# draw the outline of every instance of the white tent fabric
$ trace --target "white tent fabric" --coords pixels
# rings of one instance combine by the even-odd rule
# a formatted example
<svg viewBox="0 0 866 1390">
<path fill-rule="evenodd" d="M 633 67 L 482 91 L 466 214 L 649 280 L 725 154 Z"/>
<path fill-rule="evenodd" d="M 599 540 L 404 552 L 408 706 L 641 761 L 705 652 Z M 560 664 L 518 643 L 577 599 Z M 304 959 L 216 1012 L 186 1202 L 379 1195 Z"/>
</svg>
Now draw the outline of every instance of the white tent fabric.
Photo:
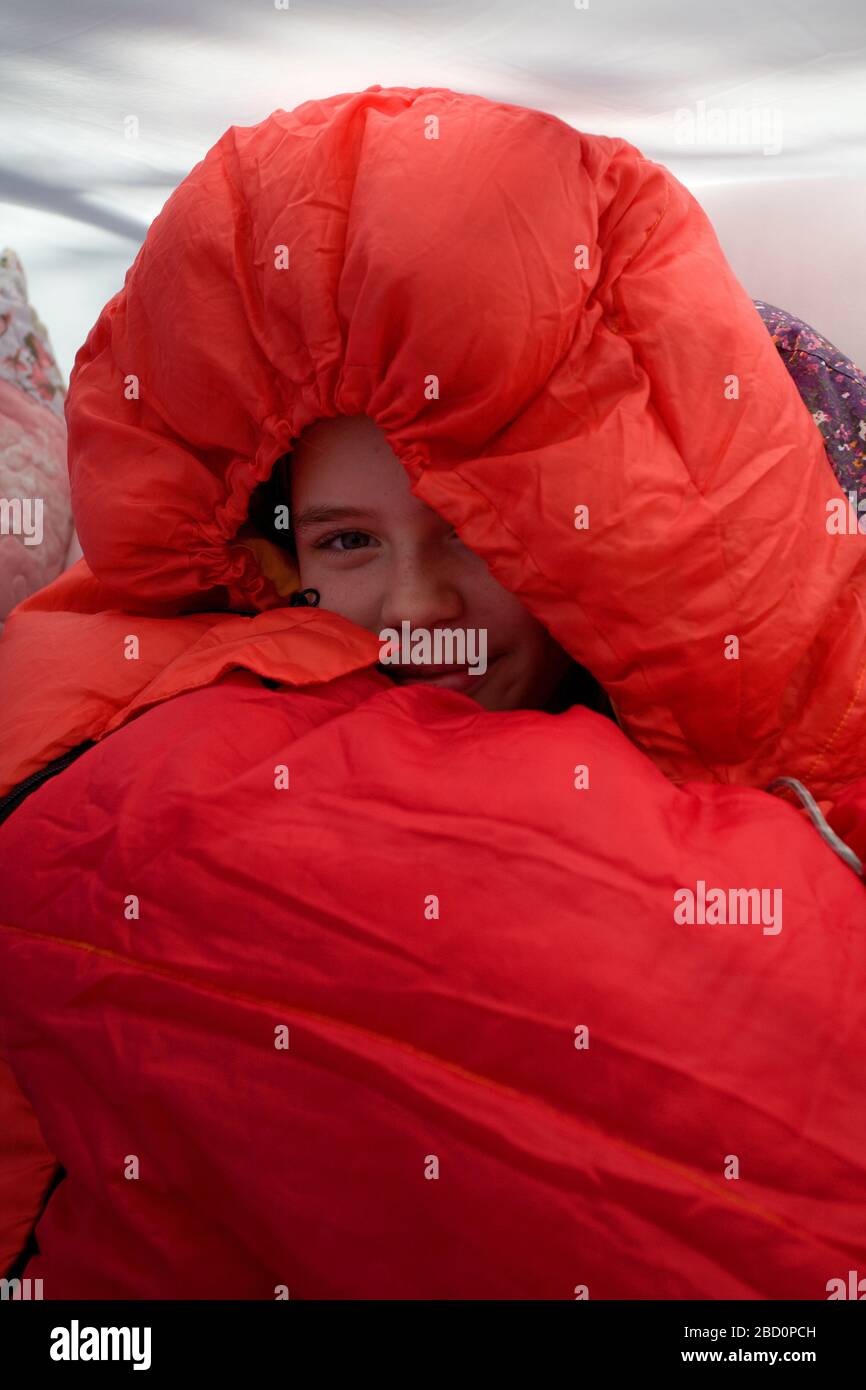
<svg viewBox="0 0 866 1390">
<path fill-rule="evenodd" d="M 802 317 L 852 359 L 866 365 L 866 316 L 862 249 L 866 235 L 866 12 L 858 1 L 728 0 L 724 6 L 695 0 L 484 0 L 391 0 L 385 4 L 327 0 L 149 0 L 145 6 L 130 0 L 34 0 L 8 10 L 0 23 L 0 245 L 14 246 L 26 268 L 31 298 L 50 331 L 63 376 L 106 300 L 118 289 L 150 222 L 176 185 L 229 125 L 253 125 L 275 108 L 372 85 L 442 86 L 543 109 L 586 131 L 624 137 L 674 172 L 705 207 L 731 264 L 748 292 Z"/>
</svg>

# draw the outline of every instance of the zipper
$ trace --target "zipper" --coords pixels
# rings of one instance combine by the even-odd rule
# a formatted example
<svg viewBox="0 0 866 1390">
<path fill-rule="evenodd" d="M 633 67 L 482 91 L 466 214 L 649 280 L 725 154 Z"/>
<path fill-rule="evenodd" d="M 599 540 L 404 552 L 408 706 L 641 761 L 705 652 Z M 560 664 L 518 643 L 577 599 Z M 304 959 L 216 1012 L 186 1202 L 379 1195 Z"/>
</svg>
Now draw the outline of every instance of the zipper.
<svg viewBox="0 0 866 1390">
<path fill-rule="evenodd" d="M 0 799 L 0 824 L 40 785 L 65 769 L 83 753 L 95 745 L 93 740 L 86 740 L 69 751 L 26 778 L 8 793 Z"/>
</svg>

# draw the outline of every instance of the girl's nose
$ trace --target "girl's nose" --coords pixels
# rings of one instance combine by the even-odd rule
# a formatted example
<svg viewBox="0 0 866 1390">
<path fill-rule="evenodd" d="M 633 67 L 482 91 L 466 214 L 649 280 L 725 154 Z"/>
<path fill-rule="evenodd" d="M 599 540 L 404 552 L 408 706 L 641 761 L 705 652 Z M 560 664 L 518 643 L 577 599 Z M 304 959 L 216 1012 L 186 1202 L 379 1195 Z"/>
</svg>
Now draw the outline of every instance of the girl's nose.
<svg viewBox="0 0 866 1390">
<path fill-rule="evenodd" d="M 392 566 L 387 577 L 387 587 L 381 607 L 381 626 L 399 629 L 402 621 L 409 621 L 412 627 L 431 629 L 455 624 L 463 617 L 465 609 L 463 597 L 459 587 L 445 571 L 428 558 L 427 562 L 416 561 L 399 563 Z"/>
</svg>

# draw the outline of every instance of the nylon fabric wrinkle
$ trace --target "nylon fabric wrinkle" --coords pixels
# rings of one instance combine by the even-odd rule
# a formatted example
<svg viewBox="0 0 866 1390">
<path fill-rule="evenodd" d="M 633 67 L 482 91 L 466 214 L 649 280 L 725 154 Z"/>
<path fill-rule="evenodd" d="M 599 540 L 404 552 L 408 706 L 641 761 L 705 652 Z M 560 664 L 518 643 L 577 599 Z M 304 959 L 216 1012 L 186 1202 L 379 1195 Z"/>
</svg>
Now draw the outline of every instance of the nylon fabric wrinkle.
<svg viewBox="0 0 866 1390">
<path fill-rule="evenodd" d="M 498 1090 L 551 1111 L 561 1120 L 568 1119 L 577 1124 L 575 1117 L 544 1102 L 483 1076 L 479 1076 L 440 1057 L 431 1057 L 403 1041 L 387 1037 L 334 1018 L 299 1009 L 295 1006 L 249 997 L 203 985 L 189 976 L 143 964 L 131 958 L 123 958 L 116 953 L 40 933 L 33 935 L 60 947 L 88 951 L 103 957 L 108 957 L 133 969 L 158 977 L 175 985 L 196 989 L 209 996 L 231 998 L 253 1007 L 299 1014 L 309 1022 L 317 1022 L 344 1032 L 355 1031 L 374 1040 L 378 1044 L 393 1048 L 433 1065 L 442 1067 L 459 1077 L 492 1090 Z M 638 1147 L 611 1136 L 604 1136 L 648 1164 L 680 1173 L 692 1183 L 718 1196 L 714 1188 L 692 1170 L 676 1165 Z M 775 1225 L 786 1227 L 786 1223 L 722 1189 L 722 1195 L 732 1206 L 748 1210 Z M 21 930 L 0 922 L 0 932 Z M 583 1120 L 580 1127 L 592 1129 Z"/>
<path fill-rule="evenodd" d="M 390 941 L 382 935 L 365 928 L 359 919 L 347 913 L 342 916 L 329 909 L 322 902 L 306 898 L 293 883 L 281 899 L 281 907 L 285 910 L 307 907 L 311 902 L 315 902 L 316 917 L 320 919 L 320 926 L 326 931 L 331 927 L 331 934 L 336 937 L 344 936 L 356 943 L 363 943 L 366 947 L 380 952 L 385 950 L 396 958 L 417 965 L 424 965 L 424 960 L 407 949 L 400 949 L 396 942 Z M 262 887 L 271 890 L 273 885 L 264 877 L 260 878 L 239 868 L 234 868 L 232 877 L 237 886 Z M 196 846 L 197 855 L 204 853 L 202 846 Z M 218 861 L 212 860 L 212 867 L 218 867 Z"/>
</svg>

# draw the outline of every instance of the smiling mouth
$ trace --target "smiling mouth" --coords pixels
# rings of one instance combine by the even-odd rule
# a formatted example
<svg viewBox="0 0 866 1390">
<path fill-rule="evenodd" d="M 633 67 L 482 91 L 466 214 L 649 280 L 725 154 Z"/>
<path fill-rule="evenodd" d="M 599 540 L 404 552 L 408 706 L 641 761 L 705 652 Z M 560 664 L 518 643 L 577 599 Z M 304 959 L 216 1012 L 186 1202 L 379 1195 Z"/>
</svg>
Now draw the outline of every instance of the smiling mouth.
<svg viewBox="0 0 866 1390">
<path fill-rule="evenodd" d="M 390 666 L 384 668 L 397 684 L 420 683 L 467 692 L 476 690 L 486 678 L 498 658 L 493 658 L 487 665 L 484 672 L 473 672 L 466 666 Z"/>
</svg>

